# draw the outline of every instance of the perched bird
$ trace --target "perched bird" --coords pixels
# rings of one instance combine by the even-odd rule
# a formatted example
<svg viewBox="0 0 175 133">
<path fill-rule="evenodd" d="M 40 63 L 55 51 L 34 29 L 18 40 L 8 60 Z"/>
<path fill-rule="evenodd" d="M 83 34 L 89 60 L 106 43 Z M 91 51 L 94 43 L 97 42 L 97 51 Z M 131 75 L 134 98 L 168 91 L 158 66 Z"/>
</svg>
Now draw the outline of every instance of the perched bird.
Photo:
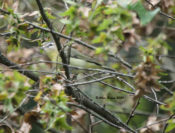
<svg viewBox="0 0 175 133">
<path fill-rule="evenodd" d="M 83 54 L 76 49 L 72 47 L 71 46 L 71 50 L 69 50 L 69 46 L 65 46 L 64 48 L 63 46 L 63 49 L 66 55 L 66 57 L 69 57 L 70 54 L 70 65 L 71 65 L 87 68 L 92 67 L 96 67 L 100 65 L 96 60 L 88 56 Z M 43 50 L 44 50 L 51 59 L 52 61 L 56 61 L 57 54 L 58 54 L 56 46 L 54 42 L 44 42 L 41 48 Z M 60 60 L 61 59 L 57 60 L 60 61 Z"/>
</svg>

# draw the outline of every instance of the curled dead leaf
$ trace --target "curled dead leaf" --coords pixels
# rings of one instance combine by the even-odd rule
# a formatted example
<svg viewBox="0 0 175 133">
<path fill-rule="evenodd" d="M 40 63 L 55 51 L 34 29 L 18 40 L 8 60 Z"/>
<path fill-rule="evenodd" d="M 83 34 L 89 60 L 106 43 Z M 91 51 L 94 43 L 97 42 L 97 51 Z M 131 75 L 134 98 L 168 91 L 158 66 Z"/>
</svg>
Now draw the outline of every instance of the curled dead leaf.
<svg viewBox="0 0 175 133">
<path fill-rule="evenodd" d="M 156 91 L 159 91 L 160 89 L 160 87 L 157 81 L 160 77 L 159 78 L 158 74 L 160 71 L 160 69 L 156 68 L 156 64 L 155 64 L 151 61 L 150 57 L 147 57 L 146 61 L 142 63 L 134 70 L 136 70 L 135 81 L 134 79 L 136 87 L 137 90 L 134 97 L 134 101 L 145 94 L 146 93 L 150 93 L 152 92 L 151 88 L 155 88 Z"/>
</svg>

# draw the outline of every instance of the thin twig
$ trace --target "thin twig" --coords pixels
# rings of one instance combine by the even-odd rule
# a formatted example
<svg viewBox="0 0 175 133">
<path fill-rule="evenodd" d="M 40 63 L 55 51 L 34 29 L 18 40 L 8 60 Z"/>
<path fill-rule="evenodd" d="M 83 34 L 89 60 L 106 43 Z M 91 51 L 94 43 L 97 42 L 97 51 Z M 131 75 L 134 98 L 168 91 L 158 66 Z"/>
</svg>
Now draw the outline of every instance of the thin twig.
<svg viewBox="0 0 175 133">
<path fill-rule="evenodd" d="M 80 82 L 72 84 L 67 84 L 64 86 L 75 86 L 82 85 L 89 84 L 101 81 L 102 80 L 103 80 L 115 77 L 115 75 L 111 75 L 109 76 L 108 76 L 94 80 L 87 81 L 83 82 Z"/>
<path fill-rule="evenodd" d="M 169 120 L 169 116 L 168 118 L 165 118 L 150 124 L 139 128 L 135 130 L 137 130 L 137 131 L 142 129 L 143 128 L 149 128 L 149 127 L 160 123 L 165 122 Z M 174 119 L 175 117 L 174 115 L 171 119 Z"/>
<path fill-rule="evenodd" d="M 69 104 L 71 106 L 77 107 L 84 110 L 97 118 L 110 125 L 114 127 L 116 127 L 120 129 L 121 127 L 118 126 L 114 124 L 109 121 L 106 120 L 102 118 L 96 114 L 92 112 L 92 111 L 85 107 L 81 105 L 79 105 L 72 103 L 68 102 L 67 104 Z"/>
<path fill-rule="evenodd" d="M 162 133 L 165 133 L 167 126 L 168 128 L 168 123 L 166 123 L 163 129 Z M 175 116 L 175 114 L 172 114 L 167 121 L 171 119 Z"/>
<path fill-rule="evenodd" d="M 76 42 L 76 43 L 88 48 L 92 50 L 96 50 L 96 47 L 92 46 L 94 45 L 89 45 L 89 44 L 82 41 L 78 39 L 72 38 L 74 37 L 67 36 L 58 32 L 54 31 L 52 31 L 53 33 L 58 36 L 72 41 Z M 115 55 L 109 52 L 108 55 L 118 60 L 119 60 L 120 64 L 121 62 L 122 64 L 130 69 L 132 69 L 132 66 L 127 62 L 119 56 L 117 55 Z M 50 30 L 46 28 L 41 27 L 32 23 L 28 21 L 24 21 L 27 23 L 30 25 L 31 25 L 36 28 L 47 32 L 51 32 L 51 30 Z"/>
<path fill-rule="evenodd" d="M 40 61 L 34 62 L 30 62 L 22 64 L 19 64 L 19 66 L 23 66 L 35 64 L 44 63 L 48 63 L 52 64 L 53 63 L 61 65 L 66 65 L 64 66 L 70 67 L 76 69 L 90 71 L 94 71 L 106 73 L 114 74 L 120 76 L 122 76 L 130 78 L 134 78 L 134 76 L 133 75 L 125 74 L 114 71 L 107 70 L 101 69 L 87 68 L 85 68 L 77 66 L 70 65 L 58 62 L 51 61 L 41 60 Z M 12 69 L 18 65 L 14 65 L 9 67 L 12 68 Z"/>
<path fill-rule="evenodd" d="M 135 104 L 133 109 L 132 110 L 126 123 L 128 125 L 130 121 L 132 118 L 133 116 L 134 118 L 134 113 L 140 102 L 140 97 L 137 101 L 137 103 Z"/>
<path fill-rule="evenodd" d="M 48 21 L 47 16 L 45 14 L 43 9 L 41 5 L 37 5 L 39 6 L 42 17 L 45 17 L 43 18 L 47 25 L 48 25 L 49 29 L 38 26 L 28 21 L 24 21 L 24 22 L 29 24 L 30 25 L 31 25 L 36 28 L 47 32 L 53 33 L 58 36 L 66 39 L 71 40 L 79 44 L 81 44 L 81 45 L 93 50 L 97 50 L 95 49 L 97 48 L 84 42 L 78 39 L 75 39 L 69 36 L 64 35 L 58 32 L 55 32 L 52 27 L 50 21 Z M 115 58 L 116 59 L 125 66 L 129 68 L 130 69 L 132 69 L 132 66 L 127 62 L 119 56 L 117 55 L 115 55 L 110 52 L 109 51 L 108 55 Z M 0 9 L 0 11 L 6 14 L 10 14 L 10 12 L 8 12 L 2 9 Z M 35 0 L 37 1 L 38 4 L 40 1 Z"/>
<path fill-rule="evenodd" d="M 154 89 L 152 87 L 151 90 L 152 91 L 156 101 L 157 99 L 158 101 L 157 95 Z M 159 113 L 159 104 L 156 104 L 156 112 L 158 116 Z"/>
<path fill-rule="evenodd" d="M 165 13 L 166 12 L 159 11 L 160 14 L 164 16 L 173 20 L 175 20 L 175 18 Z M 153 8 L 157 7 L 153 5 L 149 0 L 145 0 L 148 4 L 152 6 L 152 8 Z"/>
<path fill-rule="evenodd" d="M 14 110 L 13 108 L 13 111 L 12 111 L 1 119 L 0 122 L 1 123 L 5 121 L 12 113 L 17 111 L 22 105 L 24 103 L 25 103 L 28 97 L 25 97 L 21 102 L 18 107 L 17 106 Z"/>
<path fill-rule="evenodd" d="M 5 10 L 0 8 L 0 12 L 2 12 L 4 14 L 8 14 L 9 15 L 11 13 Z"/>
<path fill-rule="evenodd" d="M 136 90 L 132 85 L 125 80 L 118 76 L 119 77 L 116 77 L 118 80 L 124 83 L 128 86 L 134 91 Z"/>
<path fill-rule="evenodd" d="M 96 103 L 97 104 L 94 104 L 95 102 L 92 103 L 92 101 L 86 98 L 78 91 L 73 89 L 72 87 L 68 86 L 66 89 L 66 93 L 76 98 L 75 100 L 78 102 L 91 109 L 95 112 L 102 116 L 105 120 L 106 121 L 108 121 L 109 118 L 111 122 L 111 125 L 115 125 L 117 127 L 122 127 L 127 130 L 131 132 L 135 133 L 135 131 L 122 122 L 116 117 L 113 115 L 107 110 L 102 107 Z M 59 39 L 60 39 L 54 32 L 51 24 L 45 13 L 41 3 L 40 0 L 36 0 L 38 6 L 42 17 L 45 22 L 49 28 L 53 38 L 57 47 L 57 49 L 60 55 L 63 64 L 67 64 L 67 59 L 60 43 Z M 67 79 L 71 79 L 70 78 L 69 68 L 65 65 L 63 65 L 63 70 L 64 68 Z"/>
<path fill-rule="evenodd" d="M 170 84 L 175 82 L 175 80 L 170 80 L 168 81 L 159 81 L 159 83 L 164 84 Z"/>
</svg>

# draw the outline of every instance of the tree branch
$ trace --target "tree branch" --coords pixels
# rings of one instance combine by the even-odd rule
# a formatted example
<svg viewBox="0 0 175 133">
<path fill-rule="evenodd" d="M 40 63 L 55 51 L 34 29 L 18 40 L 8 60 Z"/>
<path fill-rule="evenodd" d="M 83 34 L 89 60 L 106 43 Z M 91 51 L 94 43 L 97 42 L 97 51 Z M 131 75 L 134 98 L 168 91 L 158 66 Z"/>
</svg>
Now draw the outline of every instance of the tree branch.
<svg viewBox="0 0 175 133">
<path fill-rule="evenodd" d="M 21 67 L 14 63 L 10 61 L 3 55 L 2 54 L 0 50 L 0 63 L 6 65 L 6 66 L 11 67 L 11 69 L 17 70 L 17 71 L 26 76 L 35 81 L 39 81 L 39 77 L 35 74 L 31 72 L 27 71 L 23 71 L 23 69 Z"/>
<path fill-rule="evenodd" d="M 88 99 L 83 95 L 78 91 L 80 90 L 75 90 L 71 87 L 69 86 L 65 89 L 67 90 L 66 92 L 67 94 L 72 96 L 76 98 L 76 101 L 88 108 L 92 110 L 104 118 L 112 123 L 117 125 L 131 132 L 135 132 L 134 133 L 136 132 L 125 124 L 123 123 L 116 117 L 108 111 L 101 106 L 97 104 L 93 104 L 96 102 L 94 102 L 89 99 Z M 45 13 L 40 1 L 41 0 L 36 0 L 38 6 L 42 17 L 43 17 L 43 19 L 49 28 L 53 38 L 57 47 L 57 49 L 59 53 L 62 60 L 62 63 L 67 64 L 67 60 L 59 40 L 60 38 L 51 30 L 53 29 L 51 24 Z M 69 70 L 69 68 L 65 65 L 63 65 L 63 67 L 65 71 L 65 73 L 68 79 L 70 79 Z"/>
</svg>

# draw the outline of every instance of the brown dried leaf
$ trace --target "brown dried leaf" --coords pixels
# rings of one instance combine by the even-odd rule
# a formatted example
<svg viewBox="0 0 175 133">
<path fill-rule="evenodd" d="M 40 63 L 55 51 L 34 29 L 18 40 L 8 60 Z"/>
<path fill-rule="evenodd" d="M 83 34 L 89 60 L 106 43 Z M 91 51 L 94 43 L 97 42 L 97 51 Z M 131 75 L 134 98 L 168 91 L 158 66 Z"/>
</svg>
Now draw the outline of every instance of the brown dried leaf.
<svg viewBox="0 0 175 133">
<path fill-rule="evenodd" d="M 125 129 L 121 128 L 120 131 L 120 133 L 127 133 L 127 131 Z"/>
<path fill-rule="evenodd" d="M 30 58 L 35 52 L 35 50 L 34 49 L 30 49 L 22 48 L 24 49 L 20 49 L 17 51 L 13 51 L 9 53 L 8 53 L 7 57 L 14 62 L 19 63 L 24 63 L 28 62 L 31 58 Z"/>
<path fill-rule="evenodd" d="M 133 25 L 140 25 L 140 20 L 138 18 L 136 13 L 134 12 L 131 13 L 132 17 Z"/>
<path fill-rule="evenodd" d="M 77 110 L 75 110 L 72 116 L 72 121 L 79 120 L 87 113 L 83 110 L 79 109 Z"/>
<path fill-rule="evenodd" d="M 160 131 L 161 128 L 161 124 L 159 123 L 158 124 L 153 124 L 154 123 L 156 122 L 157 118 L 156 116 L 151 116 L 149 117 L 146 125 L 147 125 L 147 128 L 144 128 L 140 130 L 140 133 L 154 133 L 158 131 Z M 151 125 L 152 123 L 153 125 Z M 150 125 L 150 126 L 149 126 Z"/>
<path fill-rule="evenodd" d="M 146 7 L 151 10 L 153 7 L 153 6 L 156 7 L 160 2 L 160 0 L 149 0 L 151 4 L 147 3 L 148 6 Z"/>
<path fill-rule="evenodd" d="M 145 92 L 144 91 L 143 89 L 139 89 L 138 91 L 137 89 L 133 98 L 134 104 L 135 106 L 135 104 L 139 98 L 143 96 Z"/>
<path fill-rule="evenodd" d="M 79 114 L 75 111 L 77 110 L 73 110 L 69 113 L 72 115 L 77 115 Z"/>
<path fill-rule="evenodd" d="M 135 80 L 136 89 L 140 91 L 136 91 L 137 93 L 135 95 L 134 100 L 135 100 L 139 97 L 140 97 L 146 93 L 148 93 L 152 92 L 151 88 L 155 88 L 155 89 L 157 92 L 160 88 L 158 82 L 157 84 L 157 80 L 161 77 L 158 76 L 158 73 L 161 71 L 155 67 L 157 66 L 151 61 L 152 60 L 148 57 L 147 57 L 146 61 L 142 63 L 135 69 L 136 71 L 135 79 L 134 82 Z"/>
<path fill-rule="evenodd" d="M 35 11 L 31 12 L 28 16 L 32 17 L 40 14 L 39 11 Z"/>
<path fill-rule="evenodd" d="M 163 11 L 167 12 L 170 7 L 174 6 L 174 1 L 172 0 L 161 0 L 161 3 L 160 3 L 162 11 Z"/>
<path fill-rule="evenodd" d="M 89 23 L 86 19 L 82 19 L 80 20 L 79 29 L 80 27 L 82 31 L 87 32 L 85 31 L 89 30 Z"/>
<path fill-rule="evenodd" d="M 139 41 L 140 40 L 140 36 L 138 35 L 137 34 L 135 30 L 136 29 L 125 29 L 127 30 L 123 30 L 125 31 L 123 32 L 125 37 L 124 48 L 127 52 L 128 51 L 130 47 L 134 46 L 135 44 L 136 46 L 136 41 Z"/>
<path fill-rule="evenodd" d="M 63 91 L 65 88 L 60 84 L 57 83 L 53 85 L 51 90 L 53 91 L 56 96 L 58 96 L 62 90 Z"/>
<path fill-rule="evenodd" d="M 13 3 L 12 8 L 14 11 L 15 12 L 19 11 L 18 10 L 19 4 L 19 0 L 17 0 L 17 1 Z"/>
<path fill-rule="evenodd" d="M 24 122 L 31 124 L 34 122 L 35 122 L 39 119 L 40 115 L 39 112 L 35 111 L 31 111 L 24 114 Z"/>
<path fill-rule="evenodd" d="M 16 132 L 21 133 L 30 133 L 30 131 L 32 128 L 30 124 L 26 122 L 23 122 L 19 130 L 19 131 Z"/>
<path fill-rule="evenodd" d="M 10 77 L 14 76 L 14 72 L 12 71 L 6 71 L 2 74 L 4 74 L 4 76 Z"/>
<path fill-rule="evenodd" d="M 153 6 L 155 6 L 161 1 L 159 0 L 150 0 L 150 4 L 151 2 Z"/>
</svg>

